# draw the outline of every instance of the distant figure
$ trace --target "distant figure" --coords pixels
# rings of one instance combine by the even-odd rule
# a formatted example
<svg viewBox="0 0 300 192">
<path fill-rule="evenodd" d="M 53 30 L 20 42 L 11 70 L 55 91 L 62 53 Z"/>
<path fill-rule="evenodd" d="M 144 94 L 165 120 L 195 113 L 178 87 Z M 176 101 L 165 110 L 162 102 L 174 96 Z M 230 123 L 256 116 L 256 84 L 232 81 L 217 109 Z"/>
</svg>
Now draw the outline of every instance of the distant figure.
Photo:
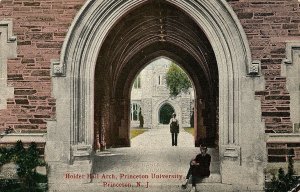
<svg viewBox="0 0 300 192">
<path fill-rule="evenodd" d="M 140 123 L 139 127 L 142 128 L 143 128 L 144 124 L 144 120 L 141 110 L 139 113 L 139 119 Z"/>
<path fill-rule="evenodd" d="M 176 114 L 174 113 L 173 112 L 172 117 L 170 120 L 170 129 L 172 140 L 172 146 L 177 146 L 177 139 L 179 131 L 179 123 L 177 119 L 176 118 Z"/>
<path fill-rule="evenodd" d="M 189 180 L 191 177 L 192 183 L 192 187 L 191 192 L 195 192 L 196 190 L 196 181 L 198 180 L 202 181 L 201 180 L 207 177 L 209 177 L 210 173 L 210 169 L 211 157 L 208 153 L 207 155 L 207 148 L 205 145 L 201 145 L 200 148 L 200 154 L 199 154 L 194 158 L 196 159 L 191 160 L 190 165 L 190 167 L 187 174 L 185 183 L 181 185 L 182 189 L 186 189 Z"/>
</svg>

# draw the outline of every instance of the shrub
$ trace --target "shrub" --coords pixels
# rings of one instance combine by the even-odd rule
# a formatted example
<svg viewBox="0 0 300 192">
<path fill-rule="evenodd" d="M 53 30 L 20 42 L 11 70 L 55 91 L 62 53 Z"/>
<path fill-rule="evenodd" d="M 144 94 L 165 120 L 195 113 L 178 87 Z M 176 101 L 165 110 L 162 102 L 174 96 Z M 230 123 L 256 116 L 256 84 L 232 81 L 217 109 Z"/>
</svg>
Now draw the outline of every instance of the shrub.
<svg viewBox="0 0 300 192">
<path fill-rule="evenodd" d="M 285 175 L 283 168 L 279 168 L 277 178 L 274 174 L 269 188 L 265 191 L 268 192 L 286 192 L 290 190 L 294 187 L 296 186 L 298 180 L 294 175 L 295 173 L 293 163 L 293 151 L 291 150 L 289 150 L 288 159 L 288 171 Z"/>
<path fill-rule="evenodd" d="M 4 148 L 0 149 L 0 166 L 10 162 L 14 162 L 17 166 L 17 174 L 19 179 L 18 181 L 11 179 L 4 179 L 0 181 L 0 189 L 4 191 L 28 191 L 32 192 L 41 191 L 38 186 L 37 183 L 41 181 L 47 183 L 47 177 L 39 174 L 35 171 L 37 166 L 45 166 L 45 162 L 39 158 L 39 154 L 36 143 L 32 142 L 29 146 L 27 150 L 24 147 L 22 142 L 18 141 L 13 148 Z"/>
</svg>

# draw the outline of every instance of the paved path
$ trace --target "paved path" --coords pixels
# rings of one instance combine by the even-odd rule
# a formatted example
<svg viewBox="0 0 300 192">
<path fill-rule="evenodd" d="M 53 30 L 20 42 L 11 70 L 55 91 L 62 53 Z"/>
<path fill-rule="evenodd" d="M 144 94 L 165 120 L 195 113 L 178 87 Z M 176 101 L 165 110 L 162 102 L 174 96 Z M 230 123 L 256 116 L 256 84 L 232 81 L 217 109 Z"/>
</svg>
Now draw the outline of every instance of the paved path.
<svg viewBox="0 0 300 192">
<path fill-rule="evenodd" d="M 167 126 L 150 130 L 132 139 L 131 147 L 123 148 L 113 148 L 103 152 L 97 153 L 94 166 L 94 172 L 95 174 L 92 183 L 83 185 L 77 188 L 77 191 L 125 192 L 130 191 L 136 192 L 143 191 L 160 191 L 164 192 L 181 191 L 189 191 L 187 190 L 181 190 L 180 187 L 185 178 L 186 173 L 188 169 L 189 161 L 199 153 L 199 148 L 195 148 L 194 145 L 193 136 L 183 130 L 180 131 L 178 138 L 178 146 L 171 146 L 171 135 L 169 132 L 169 128 Z M 212 154 L 212 167 L 211 165 L 212 174 L 207 183 L 198 187 L 200 188 L 206 185 L 206 189 L 210 188 L 220 180 L 219 171 L 218 153 L 213 149 L 209 149 L 208 153 Z"/>
<path fill-rule="evenodd" d="M 135 191 L 144 189 L 148 189 L 166 186 L 172 186 L 179 190 L 180 184 L 184 181 L 188 166 L 189 161 L 199 152 L 199 149 L 194 147 L 194 141 L 193 136 L 182 129 L 179 134 L 178 139 L 178 146 L 171 146 L 171 135 L 168 126 L 160 127 L 161 128 L 152 129 L 132 139 L 131 148 L 116 148 L 110 149 L 105 153 L 99 153 L 95 162 L 95 166 L 94 172 L 102 176 L 106 174 L 109 175 L 113 175 L 114 179 L 94 179 L 92 183 L 98 183 L 104 190 L 113 191 L 108 185 L 118 183 L 125 184 L 129 183 L 136 188 L 132 189 L 130 187 L 130 191 Z M 128 189 L 124 189 L 124 187 L 112 187 L 116 191 L 128 191 Z M 214 168 L 213 172 L 218 172 L 218 166 L 213 166 Z M 219 155 L 214 155 L 212 162 L 217 161 L 216 157 Z M 139 184 L 144 187 L 136 187 Z"/>
</svg>

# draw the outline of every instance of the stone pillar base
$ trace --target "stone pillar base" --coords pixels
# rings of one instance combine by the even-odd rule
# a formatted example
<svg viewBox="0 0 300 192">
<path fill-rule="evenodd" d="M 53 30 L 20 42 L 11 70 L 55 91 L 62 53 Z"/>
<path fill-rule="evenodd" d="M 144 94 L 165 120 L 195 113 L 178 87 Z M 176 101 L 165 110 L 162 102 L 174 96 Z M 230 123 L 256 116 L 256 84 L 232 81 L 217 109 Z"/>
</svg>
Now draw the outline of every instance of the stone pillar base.
<svg viewBox="0 0 300 192">
<path fill-rule="evenodd" d="M 264 166 L 263 162 L 254 159 L 246 159 L 241 158 L 241 147 L 236 145 L 223 145 L 220 147 L 221 153 L 221 176 L 223 184 L 228 184 L 232 185 L 233 189 L 241 191 L 264 191 Z"/>
<path fill-rule="evenodd" d="M 75 189 L 74 186 L 79 185 L 90 183 L 92 178 L 91 178 L 93 163 L 93 157 L 92 150 L 91 146 L 87 145 L 83 145 L 79 144 L 81 145 L 72 146 L 72 153 L 71 164 L 64 163 L 57 161 L 48 161 L 48 179 L 49 191 L 58 191 L 70 189 Z"/>
<path fill-rule="evenodd" d="M 88 160 L 84 160 L 82 161 L 74 161 L 73 165 L 58 163 L 60 162 L 49 162 L 48 165 L 49 165 L 48 180 L 49 191 L 59 191 L 63 189 L 67 189 L 70 188 L 74 189 L 74 186 L 77 185 L 86 184 L 91 182 L 90 174 L 92 174 L 92 161 Z"/>
<path fill-rule="evenodd" d="M 256 163 L 247 163 L 245 162 L 241 164 L 248 164 L 246 165 L 239 165 L 239 163 L 229 160 L 224 160 L 221 164 L 221 171 L 222 183 L 226 184 L 230 184 L 236 189 L 242 191 L 263 191 L 264 189 L 264 183 L 260 181 L 264 181 L 264 177 L 262 165 L 261 167 Z"/>
</svg>

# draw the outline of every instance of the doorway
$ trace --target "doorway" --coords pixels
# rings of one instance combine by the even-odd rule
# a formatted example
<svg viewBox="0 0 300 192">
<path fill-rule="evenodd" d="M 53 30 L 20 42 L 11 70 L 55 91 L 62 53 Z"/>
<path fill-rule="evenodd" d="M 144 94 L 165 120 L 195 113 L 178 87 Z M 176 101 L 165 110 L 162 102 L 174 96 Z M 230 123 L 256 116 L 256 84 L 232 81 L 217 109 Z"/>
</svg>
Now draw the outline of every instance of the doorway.
<svg viewBox="0 0 300 192">
<path fill-rule="evenodd" d="M 159 113 L 159 123 L 161 124 L 165 124 L 163 125 L 169 124 L 171 117 L 172 119 L 172 114 L 175 112 L 173 107 L 170 104 L 166 103 L 160 108 Z"/>
</svg>

